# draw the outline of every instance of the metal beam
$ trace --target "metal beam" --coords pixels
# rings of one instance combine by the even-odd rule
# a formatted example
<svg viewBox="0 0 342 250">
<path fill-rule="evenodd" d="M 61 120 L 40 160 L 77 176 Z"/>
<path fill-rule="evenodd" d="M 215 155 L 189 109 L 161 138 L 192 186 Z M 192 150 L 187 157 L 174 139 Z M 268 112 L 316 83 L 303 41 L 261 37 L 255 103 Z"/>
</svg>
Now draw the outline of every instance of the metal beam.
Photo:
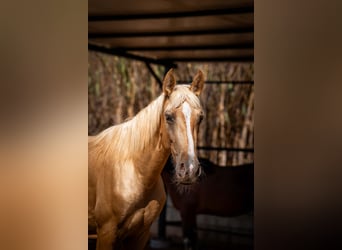
<svg viewBox="0 0 342 250">
<path fill-rule="evenodd" d="M 162 81 L 157 75 L 149 63 L 145 62 L 145 64 L 148 69 L 157 82 L 160 87 L 160 89 L 162 89 L 162 85 L 163 85 Z"/>
<path fill-rule="evenodd" d="M 255 82 L 251 80 L 248 80 L 244 81 L 205 81 L 205 84 L 240 84 L 253 85 L 254 83 Z M 188 80 L 190 81 L 177 81 L 178 84 L 186 84 L 191 82 L 193 80 Z"/>
<path fill-rule="evenodd" d="M 148 19 L 154 19 L 177 18 L 191 17 L 206 16 L 228 15 L 237 14 L 243 14 L 254 13 L 254 6 L 248 6 L 246 7 L 225 8 L 221 9 L 203 10 L 190 11 L 186 11 L 166 13 L 156 13 L 134 14 L 130 14 L 108 15 L 94 15 L 88 16 L 88 22 L 107 21 L 127 20 Z"/>
<path fill-rule="evenodd" d="M 227 229 L 218 229 L 202 227 L 197 227 L 197 230 L 212 232 L 219 233 L 236 235 L 248 237 L 253 237 L 254 234 L 253 231 L 249 232 L 238 232 Z M 166 225 L 169 226 L 178 227 L 182 227 L 182 221 L 166 221 Z"/>
<path fill-rule="evenodd" d="M 167 205 L 167 201 L 166 201 L 162 210 L 159 216 L 158 221 L 158 239 L 161 240 L 165 240 L 166 238 L 166 223 Z M 164 185 L 165 191 L 167 191 L 165 184 Z"/>
<path fill-rule="evenodd" d="M 117 47 L 117 49 L 121 49 L 127 51 L 176 51 L 183 50 L 181 51 L 196 50 L 215 50 L 236 49 L 252 49 L 254 48 L 254 44 L 253 42 L 251 43 L 247 43 L 227 44 L 216 44 L 218 45 L 212 44 L 205 45 L 181 46 L 139 46 L 121 47 Z"/>
<path fill-rule="evenodd" d="M 88 39 L 113 38 L 118 38 L 141 37 L 148 37 L 171 36 L 185 36 L 206 35 L 210 35 L 229 34 L 254 33 L 254 27 L 233 27 L 231 28 L 210 29 L 196 30 L 187 30 L 165 31 L 157 31 L 135 32 L 118 32 L 96 33 L 88 33 Z"/>
<path fill-rule="evenodd" d="M 104 47 L 91 44 L 88 44 L 88 50 L 109 54 L 119 56 L 125 57 L 130 59 L 142 61 L 146 63 L 150 63 L 155 64 L 177 68 L 177 65 L 174 63 L 168 60 L 162 60 L 146 57 L 140 56 L 125 52 L 125 51 L 114 49 Z"/>
<path fill-rule="evenodd" d="M 182 57 L 176 58 L 172 57 L 168 58 L 167 59 L 174 62 L 238 62 L 245 63 L 243 62 L 252 63 L 254 62 L 254 56 L 242 56 L 222 57 L 218 57 L 212 56 L 214 57 Z"/>
<path fill-rule="evenodd" d="M 227 151 L 244 152 L 253 152 L 254 154 L 254 148 L 235 148 L 219 147 L 212 147 L 201 146 L 197 147 L 198 150 L 202 150 L 215 151 Z"/>
</svg>

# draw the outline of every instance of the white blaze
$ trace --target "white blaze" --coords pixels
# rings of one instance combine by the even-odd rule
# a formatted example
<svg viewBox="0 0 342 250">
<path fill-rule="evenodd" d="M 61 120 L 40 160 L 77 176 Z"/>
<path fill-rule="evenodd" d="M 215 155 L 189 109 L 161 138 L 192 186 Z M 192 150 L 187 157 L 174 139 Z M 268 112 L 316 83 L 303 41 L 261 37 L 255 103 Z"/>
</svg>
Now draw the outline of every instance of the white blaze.
<svg viewBox="0 0 342 250">
<path fill-rule="evenodd" d="M 182 106 L 182 111 L 185 117 L 187 133 L 188 145 L 189 164 L 190 171 L 192 171 L 192 170 L 194 166 L 193 165 L 195 154 L 194 147 L 194 143 L 191 131 L 191 110 L 190 105 L 186 102 L 184 102 Z"/>
</svg>

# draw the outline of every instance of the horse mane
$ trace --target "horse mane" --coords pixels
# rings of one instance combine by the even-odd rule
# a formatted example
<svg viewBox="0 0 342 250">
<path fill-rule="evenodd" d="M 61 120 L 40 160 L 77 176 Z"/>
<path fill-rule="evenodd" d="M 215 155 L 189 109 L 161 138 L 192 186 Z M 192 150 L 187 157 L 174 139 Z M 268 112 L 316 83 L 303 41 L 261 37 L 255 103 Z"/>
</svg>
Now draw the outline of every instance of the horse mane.
<svg viewBox="0 0 342 250">
<path fill-rule="evenodd" d="M 98 158 L 101 154 L 104 160 L 108 154 L 111 160 L 110 154 L 120 155 L 121 160 L 125 160 L 144 150 L 151 142 L 152 137 L 158 138 L 159 134 L 159 131 L 165 98 L 165 94 L 161 94 L 158 98 L 151 102 L 148 106 L 143 109 L 134 117 L 120 124 L 109 127 L 95 136 L 90 136 L 88 146 L 90 151 L 94 152 Z M 185 100 L 189 102 L 189 104 L 195 108 L 200 108 L 200 103 L 198 97 L 191 91 L 187 85 L 177 85 L 169 97 L 170 102 L 165 109 L 171 109 L 180 106 Z"/>
<path fill-rule="evenodd" d="M 120 124 L 109 127 L 96 136 L 89 139 L 89 146 L 94 148 L 99 154 L 115 154 L 120 155 L 122 159 L 126 159 L 135 153 L 145 149 L 149 143 L 151 138 L 154 136 L 160 126 L 160 122 L 161 114 L 163 109 L 164 95 L 162 94 L 155 100 L 142 110 L 134 117 Z"/>
</svg>

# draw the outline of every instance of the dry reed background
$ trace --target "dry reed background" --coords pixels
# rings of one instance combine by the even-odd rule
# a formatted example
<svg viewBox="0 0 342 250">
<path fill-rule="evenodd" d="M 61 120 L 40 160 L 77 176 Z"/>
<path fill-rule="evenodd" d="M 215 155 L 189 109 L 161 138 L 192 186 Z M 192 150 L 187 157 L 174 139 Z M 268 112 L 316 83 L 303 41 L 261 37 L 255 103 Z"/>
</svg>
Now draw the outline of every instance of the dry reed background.
<svg viewBox="0 0 342 250">
<path fill-rule="evenodd" d="M 94 52 L 88 52 L 88 134 L 93 135 L 112 125 L 120 123 L 126 119 L 133 116 L 146 106 L 161 93 L 159 85 L 149 72 L 145 64 L 141 62 Z M 254 148 L 254 85 L 227 84 L 206 84 L 201 99 L 206 116 L 201 126 L 198 144 L 200 146 L 221 147 Z M 253 64 L 223 63 L 181 63 L 175 71 L 176 79 L 190 81 L 199 68 L 206 74 L 206 80 L 213 81 L 253 80 L 254 69 Z M 198 156 L 208 158 L 215 163 L 222 166 L 229 166 L 253 162 L 253 153 L 218 151 L 210 151 L 200 150 Z M 162 79 L 164 74 L 164 66 L 152 66 L 158 76 Z"/>
</svg>

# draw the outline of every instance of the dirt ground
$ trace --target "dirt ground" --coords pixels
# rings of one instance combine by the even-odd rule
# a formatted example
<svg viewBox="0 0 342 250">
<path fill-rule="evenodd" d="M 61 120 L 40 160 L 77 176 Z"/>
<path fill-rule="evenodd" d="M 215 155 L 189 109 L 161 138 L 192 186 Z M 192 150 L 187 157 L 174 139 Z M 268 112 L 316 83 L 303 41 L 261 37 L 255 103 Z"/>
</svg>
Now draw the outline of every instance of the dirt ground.
<svg viewBox="0 0 342 250">
<path fill-rule="evenodd" d="M 226 243 L 221 241 L 219 242 L 207 241 L 199 239 L 199 244 L 200 250 L 227 250 L 225 249 L 234 250 L 253 250 L 253 239 L 249 237 L 249 238 L 239 242 L 239 240 L 233 239 L 234 235 L 233 237 L 229 237 L 231 241 L 227 239 Z M 183 242 L 181 238 L 168 238 L 162 241 L 158 240 L 156 237 L 152 237 L 150 241 L 149 245 L 147 249 L 152 250 L 157 250 L 155 249 L 164 250 L 184 250 Z M 96 240 L 88 240 L 88 250 L 96 250 Z"/>
<path fill-rule="evenodd" d="M 198 233 L 199 250 L 227 250 L 225 249 L 234 250 L 253 250 L 253 236 L 250 231 L 249 234 L 235 234 L 231 233 L 215 232 L 203 230 L 199 230 Z M 183 242 L 182 233 L 181 227 L 177 226 L 168 226 L 166 229 L 166 239 L 161 241 L 158 237 L 158 223 L 156 220 L 151 227 L 151 239 L 147 249 L 152 250 L 184 250 Z M 96 239 L 88 239 L 88 250 L 96 250 Z"/>
</svg>

